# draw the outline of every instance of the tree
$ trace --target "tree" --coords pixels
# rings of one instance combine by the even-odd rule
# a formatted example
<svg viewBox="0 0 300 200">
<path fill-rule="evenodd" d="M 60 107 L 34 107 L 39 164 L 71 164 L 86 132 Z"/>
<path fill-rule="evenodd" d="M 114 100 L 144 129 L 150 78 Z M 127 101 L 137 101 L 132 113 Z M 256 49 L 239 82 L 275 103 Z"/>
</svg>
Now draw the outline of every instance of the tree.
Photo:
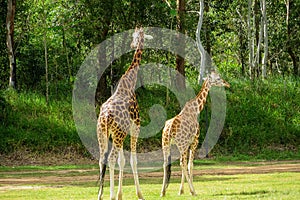
<svg viewBox="0 0 300 200">
<path fill-rule="evenodd" d="M 7 3 L 7 16 L 6 20 L 7 36 L 7 45 L 9 61 L 10 70 L 9 87 L 14 88 L 15 90 L 16 86 L 17 79 L 16 74 L 16 62 L 14 44 L 14 22 L 16 7 L 16 0 L 8 0 Z"/>
<path fill-rule="evenodd" d="M 262 28 L 264 41 L 264 55 L 262 59 L 262 78 L 266 78 L 267 74 L 267 70 L 268 52 L 268 31 L 266 7 L 266 0 L 261 0 L 262 19 L 262 24 L 260 25 L 264 28 Z"/>
<path fill-rule="evenodd" d="M 286 13 L 287 39 L 287 50 L 292 60 L 293 64 L 293 72 L 295 76 L 299 75 L 299 57 L 296 52 L 295 54 L 295 49 L 293 48 L 300 46 L 295 42 L 295 38 L 293 35 L 295 29 L 291 28 L 294 26 L 295 26 L 295 21 L 293 24 L 293 21 L 300 17 L 294 13 L 296 13 L 296 6 L 294 1 L 292 0 L 285 0 L 286 8 Z M 295 9 L 294 12 L 292 12 L 290 11 L 294 9 Z M 296 39 L 299 43 L 299 39 L 300 38 Z M 291 19 L 292 17 L 292 21 Z"/>
<path fill-rule="evenodd" d="M 178 45 L 179 50 L 183 55 L 184 53 L 185 45 L 184 37 L 183 39 L 182 35 L 183 33 L 184 35 L 186 30 L 185 23 L 185 0 L 177 0 L 177 32 L 178 30 L 182 34 L 178 34 L 178 41 L 179 47 Z M 178 90 L 182 90 L 186 88 L 185 81 L 185 68 L 184 63 L 185 65 L 185 59 L 179 55 L 176 55 L 176 68 L 177 72 L 176 81 L 176 86 Z"/>
<path fill-rule="evenodd" d="M 49 72 L 48 61 L 48 55 L 47 38 L 47 28 L 48 30 L 47 23 L 47 13 L 45 5 L 45 0 L 42 1 L 42 6 L 44 11 L 43 12 L 43 20 L 44 28 L 43 35 L 44 53 L 45 65 L 45 69 L 46 87 L 46 101 L 48 105 L 49 99 L 49 75 L 48 70 Z"/>
</svg>

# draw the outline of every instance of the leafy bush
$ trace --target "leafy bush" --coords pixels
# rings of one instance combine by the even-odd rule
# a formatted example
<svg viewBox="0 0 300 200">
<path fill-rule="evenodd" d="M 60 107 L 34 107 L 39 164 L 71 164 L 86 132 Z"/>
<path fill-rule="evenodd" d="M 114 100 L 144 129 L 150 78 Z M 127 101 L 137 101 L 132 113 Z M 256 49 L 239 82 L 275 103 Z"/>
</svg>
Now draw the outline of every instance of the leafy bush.
<svg viewBox="0 0 300 200">
<path fill-rule="evenodd" d="M 264 81 L 255 81 L 239 78 L 226 79 L 231 85 L 231 89 L 226 89 L 227 97 L 227 111 L 226 120 L 223 131 L 216 145 L 212 151 L 210 156 L 227 156 L 245 159 L 252 157 L 263 159 L 276 159 L 299 158 L 300 130 L 300 94 L 299 79 L 273 77 Z M 0 91 L 0 138 L 0 153 L 8 153 L 18 149 L 27 149 L 31 151 L 40 153 L 47 152 L 60 152 L 69 147 L 75 147 L 79 153 L 87 155 L 85 148 L 81 143 L 73 121 L 71 99 L 71 95 L 58 94 L 57 99 L 52 98 L 47 106 L 44 95 L 31 92 L 16 92 L 12 90 Z M 166 112 L 167 119 L 171 118 L 180 112 L 180 106 L 174 94 L 169 91 L 167 102 L 167 88 L 160 86 L 154 85 L 136 90 L 140 111 L 142 126 L 147 126 L 152 122 L 149 110 L 154 105 L 160 105 Z M 143 137 L 139 138 L 139 151 L 147 151 L 160 148 L 161 144 L 161 129 L 151 129 L 153 136 L 149 138 Z M 199 118 L 201 133 L 199 146 L 202 142 L 205 134 L 205 113 L 203 110 Z M 130 149 L 130 137 L 126 137 L 124 148 Z M 210 118 L 210 101 L 207 101 L 208 119 Z M 200 85 L 193 84 L 196 88 L 195 93 L 199 92 Z"/>
</svg>

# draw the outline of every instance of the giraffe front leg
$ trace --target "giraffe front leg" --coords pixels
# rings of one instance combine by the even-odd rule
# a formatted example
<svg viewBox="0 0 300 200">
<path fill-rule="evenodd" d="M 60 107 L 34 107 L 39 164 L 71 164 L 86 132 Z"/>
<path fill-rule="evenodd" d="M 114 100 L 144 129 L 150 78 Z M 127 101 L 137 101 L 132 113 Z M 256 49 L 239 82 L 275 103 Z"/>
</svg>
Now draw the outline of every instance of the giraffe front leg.
<svg viewBox="0 0 300 200">
<path fill-rule="evenodd" d="M 195 154 L 198 144 L 198 140 L 199 134 L 198 134 L 197 134 L 194 139 L 190 147 L 189 161 L 188 166 L 189 174 L 191 182 L 193 182 L 193 162 Z M 194 193 L 195 195 L 195 191 L 191 191 L 192 195 Z M 197 132 L 199 133 L 199 131 Z"/>
<path fill-rule="evenodd" d="M 185 177 L 184 172 L 182 169 L 182 174 L 180 187 L 178 195 L 179 194 L 180 195 L 184 194 L 184 183 Z"/>
<path fill-rule="evenodd" d="M 191 155 L 192 153 L 190 150 L 190 156 L 188 164 L 188 171 L 191 182 L 193 182 L 193 157 L 195 157 Z"/>
<path fill-rule="evenodd" d="M 144 200 L 140 187 L 139 183 L 139 179 L 137 169 L 137 159 L 136 152 L 131 152 L 131 156 L 130 161 L 133 173 L 135 185 L 136 187 L 136 193 L 138 197 L 139 200 Z"/>
<path fill-rule="evenodd" d="M 180 160 L 180 164 L 182 172 L 181 182 L 179 192 L 178 194 L 180 195 L 184 194 L 184 184 L 185 176 L 187 169 L 187 151 L 184 151 L 184 153 L 182 153 Z"/>
<path fill-rule="evenodd" d="M 116 160 L 118 153 L 118 148 L 117 150 L 114 144 L 113 145 L 111 152 L 109 156 L 109 161 L 108 159 L 109 164 L 110 180 L 110 200 L 115 200 L 116 198 L 115 199 L 114 186 L 114 172 Z"/>
<path fill-rule="evenodd" d="M 134 180 L 136 188 L 136 193 L 138 197 L 138 199 L 142 200 L 144 199 L 142 193 L 140 189 L 138 173 L 137 168 L 137 160 L 136 149 L 137 137 L 132 135 L 131 138 L 131 152 L 130 163 L 131 165 L 134 178 Z"/>
<path fill-rule="evenodd" d="M 125 159 L 123 149 L 120 149 L 119 154 L 118 164 L 119 166 L 119 180 L 118 195 L 118 200 L 122 200 L 122 184 L 123 174 L 125 163 Z"/>
</svg>

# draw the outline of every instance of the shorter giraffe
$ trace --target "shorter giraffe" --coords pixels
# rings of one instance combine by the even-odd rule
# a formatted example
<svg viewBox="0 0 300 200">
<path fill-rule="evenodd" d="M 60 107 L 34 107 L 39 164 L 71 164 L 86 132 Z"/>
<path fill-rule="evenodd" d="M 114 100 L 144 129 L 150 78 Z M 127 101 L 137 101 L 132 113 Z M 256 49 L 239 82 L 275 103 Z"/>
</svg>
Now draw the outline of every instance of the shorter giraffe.
<svg viewBox="0 0 300 200">
<path fill-rule="evenodd" d="M 191 195 L 196 195 L 195 190 L 193 186 L 193 161 L 195 152 L 198 144 L 198 140 L 200 133 L 198 118 L 199 113 L 201 112 L 206 102 L 209 90 L 213 86 L 224 87 L 222 86 L 231 87 L 228 83 L 221 79 L 218 73 L 212 72 L 205 80 L 200 91 L 196 97 L 187 102 L 180 113 L 173 118 L 166 121 L 165 126 L 163 130 L 162 137 L 162 145 L 164 160 L 164 164 L 163 166 L 164 170 L 163 187 L 162 185 L 161 197 L 165 196 L 166 190 L 168 186 L 170 178 L 171 172 L 171 156 L 170 151 L 171 141 L 177 145 L 180 155 L 180 164 L 182 172 L 182 176 L 179 194 L 180 195 L 184 193 L 184 181 L 186 177 L 189 187 Z M 189 160 L 187 166 L 187 159 L 189 153 Z"/>
</svg>

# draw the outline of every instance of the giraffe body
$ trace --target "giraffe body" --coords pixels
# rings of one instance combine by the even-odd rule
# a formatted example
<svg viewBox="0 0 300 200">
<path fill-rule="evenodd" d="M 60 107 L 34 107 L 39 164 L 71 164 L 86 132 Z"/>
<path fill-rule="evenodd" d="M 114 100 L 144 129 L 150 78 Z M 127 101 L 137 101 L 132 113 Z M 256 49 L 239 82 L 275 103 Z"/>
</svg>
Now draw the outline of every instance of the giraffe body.
<svg viewBox="0 0 300 200">
<path fill-rule="evenodd" d="M 119 184 L 117 196 L 118 200 L 122 200 L 122 184 L 123 172 L 125 164 L 125 159 L 123 149 L 123 142 L 128 133 L 130 133 L 131 139 L 131 156 L 130 161 L 132 168 L 138 199 L 143 199 L 143 197 L 140 189 L 137 168 L 136 145 L 140 129 L 140 123 L 138 106 L 135 94 L 135 88 L 138 70 L 141 58 L 144 40 L 144 34 L 142 29 L 136 28 L 134 35 L 134 39 L 131 46 L 136 48 L 133 60 L 130 66 L 126 72 L 121 78 L 117 88 L 113 95 L 101 106 L 97 126 L 97 135 L 98 139 L 100 156 L 99 160 L 100 172 L 100 184 L 99 188 L 98 199 L 103 199 L 103 188 L 106 166 L 108 163 L 110 175 L 110 200 L 116 199 L 114 191 L 114 170 L 116 161 L 118 162 L 119 168 Z M 109 152 L 108 143 L 110 136 L 112 140 L 112 147 Z"/>
<path fill-rule="evenodd" d="M 216 72 L 212 72 L 204 82 L 201 90 L 196 97 L 187 102 L 180 113 L 173 118 L 166 121 L 165 126 L 163 130 L 162 137 L 162 146 L 164 158 L 164 172 L 163 185 L 162 189 L 161 196 L 165 196 L 166 190 L 167 189 L 171 173 L 171 158 L 170 149 L 171 143 L 175 143 L 178 148 L 180 155 L 180 164 L 182 172 L 182 176 L 179 194 L 184 194 L 184 182 L 186 178 L 192 195 L 196 195 L 195 190 L 193 186 L 193 165 L 194 155 L 197 148 L 199 135 L 200 135 L 200 129 L 198 121 L 198 115 L 202 110 L 206 101 L 208 95 L 209 89 L 213 86 L 225 86 L 229 87 L 229 84 L 222 80 Z"/>
</svg>

